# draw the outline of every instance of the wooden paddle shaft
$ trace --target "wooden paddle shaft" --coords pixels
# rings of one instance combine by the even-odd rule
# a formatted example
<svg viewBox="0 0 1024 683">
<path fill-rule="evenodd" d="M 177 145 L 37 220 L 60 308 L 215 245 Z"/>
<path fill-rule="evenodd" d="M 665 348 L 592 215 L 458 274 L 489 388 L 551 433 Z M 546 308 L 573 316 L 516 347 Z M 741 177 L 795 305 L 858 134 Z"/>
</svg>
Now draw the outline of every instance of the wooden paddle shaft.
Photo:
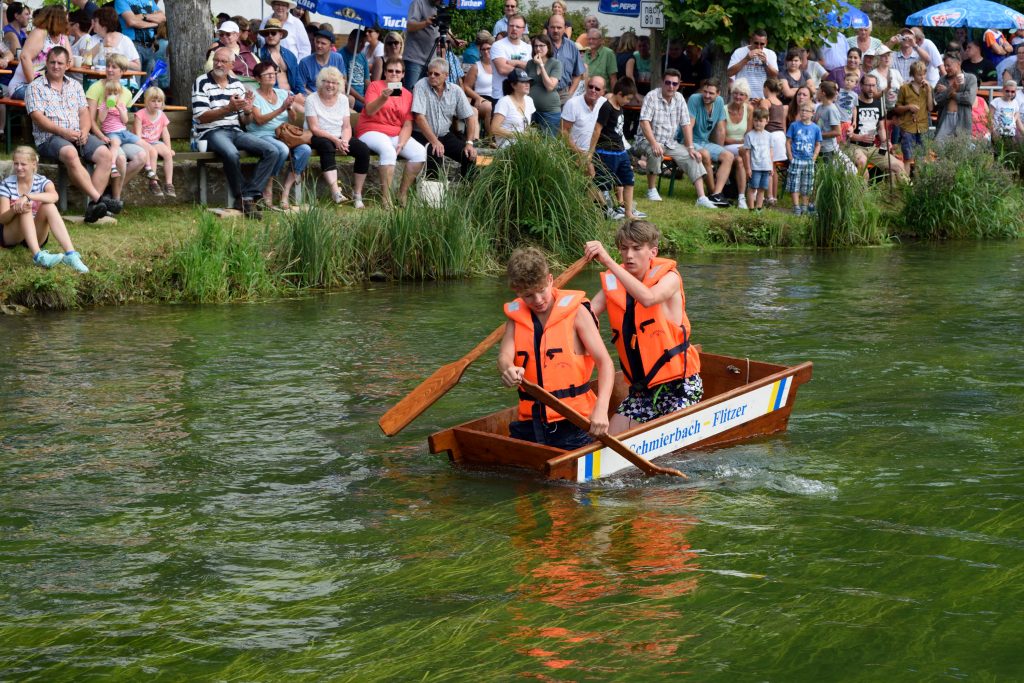
<svg viewBox="0 0 1024 683">
<path fill-rule="evenodd" d="M 590 430 L 591 424 L 590 420 L 543 388 L 529 380 L 523 379 L 521 385 L 523 389 L 541 403 L 553 409 L 576 426 L 586 431 Z M 681 477 L 687 479 L 686 475 L 676 469 L 663 467 L 656 465 L 634 452 L 624 442 L 607 433 L 595 438 L 625 458 L 640 469 L 647 475 L 662 474 Z"/>
<path fill-rule="evenodd" d="M 504 322 L 462 358 L 439 368 L 396 404 L 382 415 L 378 423 L 384 434 L 388 436 L 394 436 L 407 426 L 456 384 L 470 364 L 483 355 L 503 337 L 505 326 Z M 571 265 L 554 280 L 555 288 L 561 288 L 580 272 L 588 264 L 588 258 L 582 257 Z"/>
</svg>

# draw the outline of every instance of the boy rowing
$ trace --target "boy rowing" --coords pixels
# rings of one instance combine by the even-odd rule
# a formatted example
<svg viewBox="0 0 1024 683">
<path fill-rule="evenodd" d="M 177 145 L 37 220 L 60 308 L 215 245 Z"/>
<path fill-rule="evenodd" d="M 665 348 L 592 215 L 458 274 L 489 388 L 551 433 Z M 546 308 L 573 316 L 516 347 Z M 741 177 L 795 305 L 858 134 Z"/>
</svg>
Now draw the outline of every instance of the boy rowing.
<svg viewBox="0 0 1024 683">
<path fill-rule="evenodd" d="M 676 411 L 698 402 L 703 397 L 699 353 L 690 343 L 690 324 L 685 311 L 685 298 L 682 279 L 673 260 L 656 257 L 660 233 L 655 225 L 647 221 L 633 220 L 622 224 L 616 234 L 616 245 L 623 261 L 621 265 L 611 258 L 600 241 L 587 242 L 584 255 L 608 268 L 601 276 L 602 290 L 593 298 L 592 309 L 596 315 L 607 309 L 612 332 L 612 340 L 617 349 L 624 374 L 630 384 L 629 393 L 612 417 L 609 431 L 615 435 L 633 426 Z"/>
<path fill-rule="evenodd" d="M 582 291 L 555 289 L 546 259 L 541 251 L 535 248 L 522 248 L 512 253 L 507 268 L 510 287 L 519 297 L 503 307 L 508 318 L 498 357 L 498 367 L 502 381 L 508 387 L 518 387 L 524 378 L 542 387 L 591 421 L 590 435 L 569 422 L 551 408 L 547 408 L 519 389 L 518 419 L 510 424 L 510 437 L 573 451 L 592 441 L 591 435 L 598 436 L 607 432 L 609 424 L 609 404 L 615 376 L 614 366 L 599 333 L 596 317 Z M 598 372 L 598 390 L 596 396 L 589 384 L 596 363 Z"/>
</svg>

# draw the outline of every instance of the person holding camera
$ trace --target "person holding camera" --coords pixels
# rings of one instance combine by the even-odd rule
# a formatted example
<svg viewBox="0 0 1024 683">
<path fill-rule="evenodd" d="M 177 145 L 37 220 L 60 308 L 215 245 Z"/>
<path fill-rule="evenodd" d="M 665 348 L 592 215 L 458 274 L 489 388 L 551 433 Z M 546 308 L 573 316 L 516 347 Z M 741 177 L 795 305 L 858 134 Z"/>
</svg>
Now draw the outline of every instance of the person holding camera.
<svg viewBox="0 0 1024 683">
<path fill-rule="evenodd" d="M 241 126 L 252 120 L 254 93 L 246 89 L 240 81 L 232 75 L 231 68 L 235 58 L 229 47 L 220 47 L 213 53 L 213 70 L 198 76 L 193 85 L 192 96 L 193 117 L 198 140 L 206 140 L 209 150 L 222 161 L 225 176 L 238 208 L 249 218 L 261 218 L 261 212 L 258 202 L 262 201 L 263 191 L 271 177 L 274 169 L 280 167 L 287 155 L 269 141 L 245 131 Z M 260 159 L 250 179 L 246 180 L 242 174 L 240 160 L 244 151 Z"/>
<path fill-rule="evenodd" d="M 384 66 L 384 79 L 369 83 L 365 97 L 366 105 L 357 125 L 356 132 L 358 139 L 367 145 L 372 152 L 379 155 L 379 173 L 384 207 L 391 207 L 391 183 L 398 157 L 406 159 L 406 168 L 399 190 L 399 202 L 404 206 L 410 186 L 426 162 L 426 151 L 423 145 L 412 137 L 413 125 L 413 94 L 402 86 L 405 69 L 402 59 L 389 57 Z"/>
<path fill-rule="evenodd" d="M 772 50 L 767 48 L 767 32 L 762 29 L 757 29 L 750 36 L 749 44 L 734 51 L 729 60 L 727 71 L 728 76 L 734 80 L 746 78 L 750 87 L 752 101 L 761 99 L 763 95 L 763 82 L 769 78 L 778 78 L 779 71 L 777 54 Z"/>
<path fill-rule="evenodd" d="M 412 0 L 406 27 L 406 41 L 404 53 L 405 67 L 404 87 L 411 91 L 424 72 L 426 64 L 433 57 L 433 50 L 441 33 L 442 24 L 439 20 L 439 11 L 443 6 L 445 0 Z M 446 36 L 448 27 L 446 23 L 443 27 Z"/>
</svg>

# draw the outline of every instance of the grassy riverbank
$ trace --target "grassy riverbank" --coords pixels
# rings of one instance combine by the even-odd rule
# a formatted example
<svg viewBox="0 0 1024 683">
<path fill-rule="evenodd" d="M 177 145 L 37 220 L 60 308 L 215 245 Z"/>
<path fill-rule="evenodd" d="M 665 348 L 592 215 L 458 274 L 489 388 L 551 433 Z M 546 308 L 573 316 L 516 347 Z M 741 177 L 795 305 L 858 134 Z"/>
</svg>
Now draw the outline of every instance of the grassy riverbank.
<svg viewBox="0 0 1024 683">
<path fill-rule="evenodd" d="M 61 265 L 49 271 L 33 266 L 25 249 L 0 250 L 0 304 L 47 310 L 135 302 L 214 302 L 260 299 L 358 284 L 372 279 L 429 280 L 498 273 L 511 248 L 534 241 L 565 263 L 576 259 L 586 239 L 601 239 L 610 244 L 617 224 L 607 220 L 587 197 L 588 186 L 571 156 L 557 143 L 539 142 L 533 147 L 515 145 L 482 171 L 471 187 L 454 185 L 442 207 L 432 208 L 414 200 L 408 209 L 389 211 L 320 205 L 289 214 L 267 213 L 262 221 L 218 217 L 194 207 L 129 207 L 114 224 L 70 225 L 72 240 L 93 272 L 82 276 Z M 868 186 L 863 180 L 830 168 L 819 168 L 818 214 L 810 218 L 793 216 L 782 196 L 779 207 L 756 213 L 737 209 L 708 210 L 696 207 L 694 188 L 684 180 L 676 182 L 673 197 L 663 181 L 661 202 L 646 201 L 642 176 L 638 205 L 663 231 L 662 253 L 679 257 L 691 252 L 738 248 L 841 247 L 890 243 L 894 238 L 971 239 L 1019 237 L 1024 229 L 1024 203 L 1019 183 L 989 153 L 959 145 L 946 150 L 940 160 L 921 167 L 913 187 Z"/>
</svg>

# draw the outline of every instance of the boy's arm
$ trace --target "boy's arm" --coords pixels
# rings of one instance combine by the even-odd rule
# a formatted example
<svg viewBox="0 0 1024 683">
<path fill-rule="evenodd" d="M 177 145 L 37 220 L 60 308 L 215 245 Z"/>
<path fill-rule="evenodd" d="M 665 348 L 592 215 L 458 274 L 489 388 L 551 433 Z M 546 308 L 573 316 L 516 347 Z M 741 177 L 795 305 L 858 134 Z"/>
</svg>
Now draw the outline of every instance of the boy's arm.
<svg viewBox="0 0 1024 683">
<path fill-rule="evenodd" d="M 597 398 L 593 411 L 589 417 L 591 424 L 590 434 L 597 436 L 607 433 L 609 422 L 609 404 L 614 383 L 615 375 L 614 365 L 601 337 L 596 324 L 590 313 L 581 306 L 576 315 L 574 326 L 577 335 L 588 354 L 594 359 L 598 373 L 598 385 Z"/>
<path fill-rule="evenodd" d="M 792 138 L 787 135 L 786 144 L 787 159 L 791 161 L 793 160 L 792 143 Z"/>
<path fill-rule="evenodd" d="M 752 171 L 750 157 L 750 150 L 745 144 L 740 150 L 741 158 L 745 166 L 747 178 L 752 178 Z"/>
<path fill-rule="evenodd" d="M 819 155 L 821 147 L 821 142 L 820 141 L 816 141 L 813 155 L 811 160 L 816 162 Z"/>
<path fill-rule="evenodd" d="M 500 346 L 498 358 L 498 368 L 503 384 L 507 387 L 518 386 L 521 382 L 525 372 L 523 368 L 515 365 L 514 323 L 510 320 L 506 324 L 505 331 Z"/>
<path fill-rule="evenodd" d="M 666 276 L 652 288 L 648 287 L 612 259 L 601 242 L 596 240 L 588 242 L 585 247 L 585 256 L 600 263 L 610 270 L 633 298 L 642 306 L 649 307 L 668 301 L 674 294 L 678 294 L 679 286 L 678 276 L 673 273 L 674 277 Z"/>
<path fill-rule="evenodd" d="M 595 316 L 599 316 L 606 310 L 607 304 L 605 295 L 603 289 L 597 292 L 591 300 L 591 309 Z"/>
</svg>

